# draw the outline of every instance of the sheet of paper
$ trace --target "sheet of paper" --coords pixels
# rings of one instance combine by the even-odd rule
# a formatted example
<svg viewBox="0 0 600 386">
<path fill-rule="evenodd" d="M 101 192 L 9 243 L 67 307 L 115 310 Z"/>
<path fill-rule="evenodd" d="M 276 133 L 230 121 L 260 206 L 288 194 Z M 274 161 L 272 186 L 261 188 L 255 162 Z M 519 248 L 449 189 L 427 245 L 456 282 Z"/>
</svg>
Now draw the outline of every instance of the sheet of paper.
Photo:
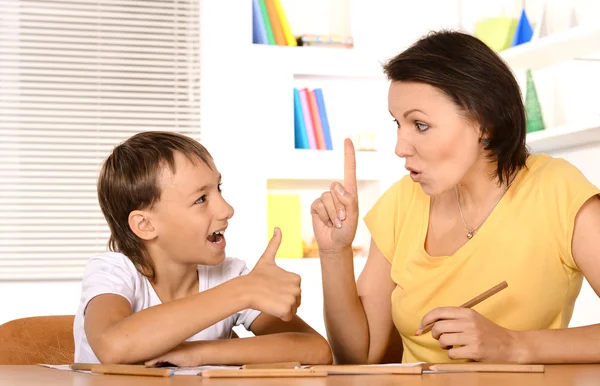
<svg viewBox="0 0 600 386">
<path fill-rule="evenodd" d="M 72 370 L 69 364 L 63 365 L 39 364 L 41 366 L 58 370 L 69 371 L 74 371 L 91 374 L 91 371 L 83 370 Z"/>
<path fill-rule="evenodd" d="M 241 366 L 200 366 L 196 367 L 165 367 L 173 370 L 175 375 L 199 375 L 202 371 L 207 370 L 236 370 L 241 369 Z M 67 371 L 74 371 L 91 374 L 91 371 L 83 370 L 72 370 L 69 364 L 63 365 L 39 364 L 42 366 L 58 370 Z"/>
</svg>

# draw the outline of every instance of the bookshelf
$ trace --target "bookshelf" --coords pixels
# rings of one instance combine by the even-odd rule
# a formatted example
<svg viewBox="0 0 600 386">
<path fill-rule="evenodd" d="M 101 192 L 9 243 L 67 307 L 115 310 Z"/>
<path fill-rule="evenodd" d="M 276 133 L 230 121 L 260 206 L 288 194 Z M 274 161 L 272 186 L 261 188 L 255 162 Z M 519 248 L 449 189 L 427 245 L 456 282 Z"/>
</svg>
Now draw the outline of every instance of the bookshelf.
<svg viewBox="0 0 600 386">
<path fill-rule="evenodd" d="M 571 62 L 587 58 L 600 52 L 600 27 L 596 25 L 584 25 L 565 30 L 506 50 L 499 53 L 502 57 L 518 76 L 525 70 L 529 69 L 546 72 L 557 66 L 563 66 Z M 552 125 L 541 131 L 528 133 L 527 138 L 527 144 L 532 152 L 540 152 L 551 153 L 577 146 L 582 146 L 600 142 L 600 109 L 585 112 L 583 118 L 579 117 L 575 119 L 564 118 L 564 124 Z M 575 80 L 572 75 L 572 71 L 569 71 L 569 78 Z"/>
<path fill-rule="evenodd" d="M 527 134 L 527 143 L 532 152 L 544 152 L 549 153 L 564 149 L 571 148 L 577 146 L 582 146 L 600 143 L 600 115 L 587 120 L 531 133 Z"/>
<path fill-rule="evenodd" d="M 586 26 L 585 25 L 568 29 L 564 31 L 547 36 L 541 38 L 500 52 L 500 56 L 514 69 L 537 69 L 550 66 L 558 63 L 581 58 L 600 52 L 600 26 Z"/>
</svg>

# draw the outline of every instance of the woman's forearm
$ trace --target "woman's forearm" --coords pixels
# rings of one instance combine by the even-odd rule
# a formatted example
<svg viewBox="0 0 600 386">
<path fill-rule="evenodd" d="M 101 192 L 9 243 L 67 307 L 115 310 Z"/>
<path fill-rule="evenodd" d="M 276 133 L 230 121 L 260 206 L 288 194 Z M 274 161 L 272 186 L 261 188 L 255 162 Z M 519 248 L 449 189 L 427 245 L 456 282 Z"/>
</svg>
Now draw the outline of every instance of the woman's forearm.
<svg viewBox="0 0 600 386">
<path fill-rule="evenodd" d="M 329 343 L 333 352 L 335 362 L 341 364 L 356 363 L 367 364 L 369 351 L 369 332 L 367 318 L 358 294 L 354 274 L 353 253 L 350 247 L 338 253 L 329 255 L 321 253 L 321 259 L 324 305 L 324 316 Z"/>
<path fill-rule="evenodd" d="M 517 345 L 515 362 L 528 363 L 543 363 L 547 364 L 558 363 L 600 363 L 600 324 L 596 324 L 588 326 L 573 328 L 526 331 L 521 331 L 515 332 Z"/>
</svg>

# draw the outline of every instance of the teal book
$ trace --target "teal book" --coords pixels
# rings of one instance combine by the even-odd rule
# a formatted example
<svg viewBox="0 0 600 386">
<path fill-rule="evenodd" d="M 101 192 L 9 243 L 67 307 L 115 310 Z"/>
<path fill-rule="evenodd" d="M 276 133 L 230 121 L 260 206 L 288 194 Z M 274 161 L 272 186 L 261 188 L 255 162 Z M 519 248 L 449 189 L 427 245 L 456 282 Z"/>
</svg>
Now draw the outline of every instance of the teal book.
<svg viewBox="0 0 600 386">
<path fill-rule="evenodd" d="M 310 148 L 307 135 L 306 128 L 304 121 L 304 116 L 300 99 L 299 90 L 296 88 L 294 88 L 294 123 L 295 145 L 295 149 L 308 149 Z"/>
</svg>

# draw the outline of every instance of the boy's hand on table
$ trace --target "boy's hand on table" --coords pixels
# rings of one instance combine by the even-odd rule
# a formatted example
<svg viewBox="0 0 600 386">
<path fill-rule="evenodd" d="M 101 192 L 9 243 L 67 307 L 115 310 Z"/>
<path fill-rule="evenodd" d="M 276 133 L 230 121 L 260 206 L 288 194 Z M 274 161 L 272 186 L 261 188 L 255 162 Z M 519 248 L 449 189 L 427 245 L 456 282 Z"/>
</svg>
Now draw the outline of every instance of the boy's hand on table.
<svg viewBox="0 0 600 386">
<path fill-rule="evenodd" d="M 277 266 L 275 262 L 275 256 L 280 245 L 282 237 L 280 228 L 275 228 L 274 234 L 265 251 L 256 264 L 253 270 L 242 278 L 245 280 L 244 291 L 249 297 L 250 308 L 272 315 L 284 321 L 290 321 L 295 314 L 301 302 L 301 291 L 300 287 L 301 279 L 297 274 L 288 272 Z"/>
</svg>

